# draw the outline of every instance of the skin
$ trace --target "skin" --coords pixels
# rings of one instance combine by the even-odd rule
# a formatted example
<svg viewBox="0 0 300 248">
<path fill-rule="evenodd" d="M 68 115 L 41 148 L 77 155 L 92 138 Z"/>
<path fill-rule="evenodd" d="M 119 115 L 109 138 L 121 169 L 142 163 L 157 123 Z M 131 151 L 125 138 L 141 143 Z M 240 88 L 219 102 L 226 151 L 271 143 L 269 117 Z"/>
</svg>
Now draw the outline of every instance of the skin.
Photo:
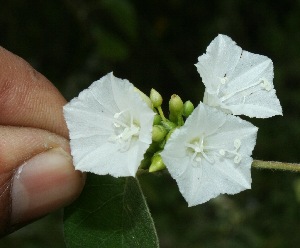
<svg viewBox="0 0 300 248">
<path fill-rule="evenodd" d="M 24 60 L 1 47 L 0 48 L 0 236 L 9 233 L 46 214 L 69 204 L 77 198 L 84 185 L 84 177 L 82 173 L 74 170 L 69 146 L 68 131 L 63 116 L 62 108 L 66 101 L 60 93 L 45 77 L 35 70 Z"/>
</svg>

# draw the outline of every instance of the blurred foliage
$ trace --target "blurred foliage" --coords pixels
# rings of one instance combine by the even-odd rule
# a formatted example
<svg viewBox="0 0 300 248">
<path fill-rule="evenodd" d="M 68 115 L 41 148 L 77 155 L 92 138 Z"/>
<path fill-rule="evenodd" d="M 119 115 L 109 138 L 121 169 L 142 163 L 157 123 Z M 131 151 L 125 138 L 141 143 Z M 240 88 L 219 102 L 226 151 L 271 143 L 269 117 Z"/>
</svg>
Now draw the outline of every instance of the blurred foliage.
<svg viewBox="0 0 300 248">
<path fill-rule="evenodd" d="M 274 84 L 283 107 L 284 117 L 277 117 L 266 120 L 251 120 L 259 129 L 257 145 L 253 156 L 257 159 L 299 162 L 300 112 L 300 0 L 275 1 L 227 0 L 223 1 L 145 0 L 87 0 L 37 1 L 12 0 L 2 1 L 0 11 L 0 45 L 24 58 L 53 82 L 67 99 L 71 99 L 92 82 L 113 70 L 116 76 L 129 80 L 146 93 L 153 87 L 160 91 L 165 98 L 176 92 L 185 100 L 190 99 L 194 104 L 202 100 L 204 87 L 194 65 L 198 56 L 204 53 L 207 46 L 218 33 L 227 34 L 245 50 L 265 55 L 273 60 L 275 68 Z M 299 175 L 285 172 L 263 171 L 253 170 L 253 189 L 233 196 L 223 196 L 197 207 L 189 208 L 180 195 L 176 185 L 172 179 L 164 174 L 156 177 L 145 176 L 141 178 L 148 202 L 154 218 L 160 239 L 162 248 L 181 247 L 298 247 L 300 242 L 300 212 L 300 180 Z M 0 247 L 56 247 L 53 234 L 49 244 L 42 246 L 38 239 L 29 240 L 18 232 L 0 241 Z M 42 231 L 38 223 L 20 230 L 21 233 Z M 49 227 L 45 223 L 44 232 L 45 240 L 49 240 Z M 17 242 L 22 242 L 22 246 L 16 246 Z M 58 235 L 57 240 L 63 240 Z"/>
</svg>

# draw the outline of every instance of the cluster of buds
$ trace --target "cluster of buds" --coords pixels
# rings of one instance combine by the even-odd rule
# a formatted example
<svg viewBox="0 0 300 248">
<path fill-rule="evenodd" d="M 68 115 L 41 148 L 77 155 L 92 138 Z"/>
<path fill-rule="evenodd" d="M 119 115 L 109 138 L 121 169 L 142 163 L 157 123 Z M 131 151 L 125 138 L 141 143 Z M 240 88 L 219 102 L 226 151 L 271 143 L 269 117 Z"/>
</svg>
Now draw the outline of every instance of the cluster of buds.
<svg viewBox="0 0 300 248">
<path fill-rule="evenodd" d="M 175 94 L 172 95 L 169 101 L 169 115 L 167 119 L 162 109 L 163 98 L 160 93 L 154 89 L 151 89 L 150 94 L 150 98 L 153 108 L 156 113 L 154 117 L 152 133 L 152 143 L 144 155 L 144 158 L 141 163 L 141 169 L 147 169 L 151 172 L 156 172 L 165 169 L 166 167 L 160 154 L 164 147 L 167 141 L 170 137 L 174 130 L 184 124 L 184 119 L 188 117 L 192 113 L 194 109 L 194 105 L 189 100 L 183 103 L 181 97 Z"/>
</svg>

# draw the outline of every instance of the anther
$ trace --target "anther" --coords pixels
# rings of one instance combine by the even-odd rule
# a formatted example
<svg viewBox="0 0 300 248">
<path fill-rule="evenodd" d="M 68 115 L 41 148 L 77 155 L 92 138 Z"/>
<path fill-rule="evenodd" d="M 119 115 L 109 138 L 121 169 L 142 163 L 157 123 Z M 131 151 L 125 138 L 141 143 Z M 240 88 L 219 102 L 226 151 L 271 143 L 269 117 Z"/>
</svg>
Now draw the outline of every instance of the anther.
<svg viewBox="0 0 300 248">
<path fill-rule="evenodd" d="M 223 85 L 227 82 L 228 78 L 225 76 L 220 78 L 220 83 Z"/>
<path fill-rule="evenodd" d="M 240 164 L 241 159 L 241 155 L 239 154 L 237 154 L 234 158 L 234 163 L 238 164 L 239 162 Z"/>
<path fill-rule="evenodd" d="M 241 144 L 241 140 L 239 139 L 235 139 L 234 142 L 234 146 L 236 149 L 240 148 Z"/>
<path fill-rule="evenodd" d="M 272 84 L 271 86 L 270 82 L 265 79 L 261 79 L 261 84 L 260 84 L 262 88 L 268 91 L 270 91 L 272 88 Z"/>
</svg>

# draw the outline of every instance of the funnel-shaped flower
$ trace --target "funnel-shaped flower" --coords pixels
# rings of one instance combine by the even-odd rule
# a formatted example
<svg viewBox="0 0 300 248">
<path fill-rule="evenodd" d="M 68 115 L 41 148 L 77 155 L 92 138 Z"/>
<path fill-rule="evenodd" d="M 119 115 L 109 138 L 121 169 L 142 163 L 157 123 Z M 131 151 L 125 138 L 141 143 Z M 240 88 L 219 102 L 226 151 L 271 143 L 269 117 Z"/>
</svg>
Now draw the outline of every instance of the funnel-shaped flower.
<svg viewBox="0 0 300 248">
<path fill-rule="evenodd" d="M 276 115 L 282 115 L 282 109 L 273 85 L 273 63 L 268 57 L 244 51 L 230 38 L 224 35 L 218 35 L 210 44 L 207 48 L 206 53 L 199 57 L 196 66 L 199 73 L 206 88 L 203 102 L 211 106 L 216 107 L 227 113 L 235 115 L 246 115 L 250 117 L 267 118 Z"/>
<path fill-rule="evenodd" d="M 251 155 L 256 142 L 257 128 L 250 123 L 232 115 L 228 115 L 219 110 L 200 103 L 198 106 L 188 118 L 183 126 L 175 130 L 167 142 L 161 156 L 172 177 L 176 180 L 180 191 L 190 206 L 192 206 L 203 203 L 221 194 L 234 194 L 246 189 L 251 188 L 251 166 L 252 160 Z"/>
<path fill-rule="evenodd" d="M 152 125 L 154 117 L 154 112 L 142 99 L 140 95 L 134 88 L 130 82 L 114 77 L 112 73 L 109 74 L 96 81 L 87 89 L 81 92 L 78 97 L 73 99 L 71 102 L 64 106 L 64 114 L 70 134 L 71 144 L 71 151 L 74 161 L 75 168 L 82 171 L 92 172 L 101 175 L 109 174 L 116 177 L 125 176 L 135 176 L 136 172 L 145 152 L 152 141 Z"/>
</svg>

